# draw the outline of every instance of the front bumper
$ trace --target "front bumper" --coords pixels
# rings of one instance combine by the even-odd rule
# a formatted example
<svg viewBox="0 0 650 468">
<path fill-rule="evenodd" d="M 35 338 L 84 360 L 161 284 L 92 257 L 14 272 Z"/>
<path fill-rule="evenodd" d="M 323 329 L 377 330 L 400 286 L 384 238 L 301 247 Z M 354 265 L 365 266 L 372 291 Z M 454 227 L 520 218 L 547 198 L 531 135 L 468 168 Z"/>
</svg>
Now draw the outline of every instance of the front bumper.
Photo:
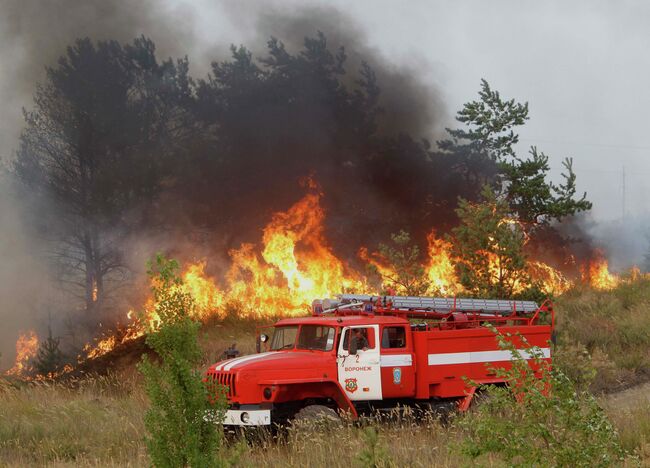
<svg viewBox="0 0 650 468">
<path fill-rule="evenodd" d="M 271 424 L 271 409 L 231 409 L 226 411 L 223 421 L 223 425 L 246 426 L 263 426 Z"/>
</svg>

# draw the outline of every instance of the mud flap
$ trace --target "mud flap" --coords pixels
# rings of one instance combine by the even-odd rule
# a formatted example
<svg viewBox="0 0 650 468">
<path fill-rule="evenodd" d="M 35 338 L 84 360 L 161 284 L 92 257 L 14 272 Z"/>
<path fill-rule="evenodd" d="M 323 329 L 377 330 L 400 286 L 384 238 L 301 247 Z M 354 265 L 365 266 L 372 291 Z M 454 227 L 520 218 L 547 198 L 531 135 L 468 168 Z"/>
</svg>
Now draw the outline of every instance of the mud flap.
<svg viewBox="0 0 650 468">
<path fill-rule="evenodd" d="M 466 392 L 466 396 L 458 401 L 458 409 L 460 412 L 464 412 L 468 410 L 470 406 L 477 389 L 478 388 L 474 386 L 469 388 Z"/>
</svg>

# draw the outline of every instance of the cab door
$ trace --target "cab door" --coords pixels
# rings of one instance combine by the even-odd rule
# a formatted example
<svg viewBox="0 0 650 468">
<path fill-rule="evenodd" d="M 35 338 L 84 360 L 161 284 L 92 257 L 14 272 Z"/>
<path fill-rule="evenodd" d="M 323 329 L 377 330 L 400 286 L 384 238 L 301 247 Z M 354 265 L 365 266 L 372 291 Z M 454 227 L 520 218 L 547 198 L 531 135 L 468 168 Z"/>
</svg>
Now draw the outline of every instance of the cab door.
<svg viewBox="0 0 650 468">
<path fill-rule="evenodd" d="M 415 358 L 413 350 L 412 335 L 408 325 L 400 324 L 382 326 L 380 343 L 381 353 L 381 373 L 383 398 L 409 398 L 415 396 Z"/>
<path fill-rule="evenodd" d="M 363 326 L 344 327 L 337 352 L 338 376 L 339 383 L 351 400 L 382 400 L 382 391 L 379 336 L 379 325 L 365 325 Z M 360 349 L 356 350 L 356 354 L 350 354 L 350 344 L 352 332 L 359 328 L 368 341 L 368 346 L 366 350 Z"/>
</svg>

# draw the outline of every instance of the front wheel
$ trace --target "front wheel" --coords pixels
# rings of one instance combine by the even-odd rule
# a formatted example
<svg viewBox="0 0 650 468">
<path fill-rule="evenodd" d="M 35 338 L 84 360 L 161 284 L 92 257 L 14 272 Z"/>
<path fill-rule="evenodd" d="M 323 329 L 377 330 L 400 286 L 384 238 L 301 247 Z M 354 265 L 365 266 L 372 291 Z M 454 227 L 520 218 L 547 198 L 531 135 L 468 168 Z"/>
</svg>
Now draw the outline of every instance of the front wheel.
<svg viewBox="0 0 650 468">
<path fill-rule="evenodd" d="M 341 425 L 341 420 L 337 412 L 332 408 L 322 405 L 308 405 L 299 410 L 294 417 L 294 423 L 299 424 L 308 424 Z"/>
</svg>

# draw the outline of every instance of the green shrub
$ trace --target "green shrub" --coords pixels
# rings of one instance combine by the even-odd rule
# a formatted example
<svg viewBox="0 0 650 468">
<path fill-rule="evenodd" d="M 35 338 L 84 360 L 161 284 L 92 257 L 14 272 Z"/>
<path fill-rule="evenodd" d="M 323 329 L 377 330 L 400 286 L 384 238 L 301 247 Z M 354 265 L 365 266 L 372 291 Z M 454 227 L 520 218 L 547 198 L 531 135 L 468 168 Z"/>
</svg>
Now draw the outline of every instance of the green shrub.
<svg viewBox="0 0 650 468">
<path fill-rule="evenodd" d="M 511 369 L 495 368 L 490 369 L 510 383 L 508 387 L 485 386 L 481 388 L 488 395 L 475 410 L 458 420 L 458 424 L 468 435 L 461 445 L 461 451 L 473 458 L 486 454 L 497 454 L 510 464 L 517 466 L 609 466 L 622 460 L 625 454 L 620 445 L 618 434 L 592 395 L 585 390 L 577 390 L 569 378 L 556 366 L 551 366 L 543 357 L 539 349 L 529 347 L 524 337 L 517 337 L 517 341 L 523 342 L 533 357 L 532 363 L 525 359 L 512 342 L 511 335 L 501 335 L 493 328 L 501 348 L 511 351 L 513 359 Z"/>
<path fill-rule="evenodd" d="M 379 468 L 396 466 L 391 460 L 386 449 L 381 442 L 377 430 L 373 427 L 365 427 L 363 430 L 363 434 L 364 446 L 358 456 L 358 460 L 364 468 Z"/>
<path fill-rule="evenodd" d="M 146 443 L 152 463 L 159 467 L 172 467 L 187 466 L 198 467 L 223 466 L 228 463 L 220 454 L 222 436 L 216 423 L 205 415 L 215 414 L 215 420 L 223 416 L 224 398 L 218 398 L 211 404 L 216 389 L 209 390 L 195 366 L 201 361 L 201 350 L 198 343 L 198 331 L 201 324 L 191 319 L 194 305 L 192 298 L 180 288 L 181 280 L 177 275 L 178 263 L 158 255 L 155 265 L 149 265 L 149 273 L 153 280 L 152 291 L 159 322 L 147 335 L 146 342 L 160 356 L 160 363 L 154 362 L 145 355 L 139 367 L 145 379 L 145 390 L 151 401 L 151 405 L 145 416 L 145 425 L 148 432 Z"/>
</svg>

